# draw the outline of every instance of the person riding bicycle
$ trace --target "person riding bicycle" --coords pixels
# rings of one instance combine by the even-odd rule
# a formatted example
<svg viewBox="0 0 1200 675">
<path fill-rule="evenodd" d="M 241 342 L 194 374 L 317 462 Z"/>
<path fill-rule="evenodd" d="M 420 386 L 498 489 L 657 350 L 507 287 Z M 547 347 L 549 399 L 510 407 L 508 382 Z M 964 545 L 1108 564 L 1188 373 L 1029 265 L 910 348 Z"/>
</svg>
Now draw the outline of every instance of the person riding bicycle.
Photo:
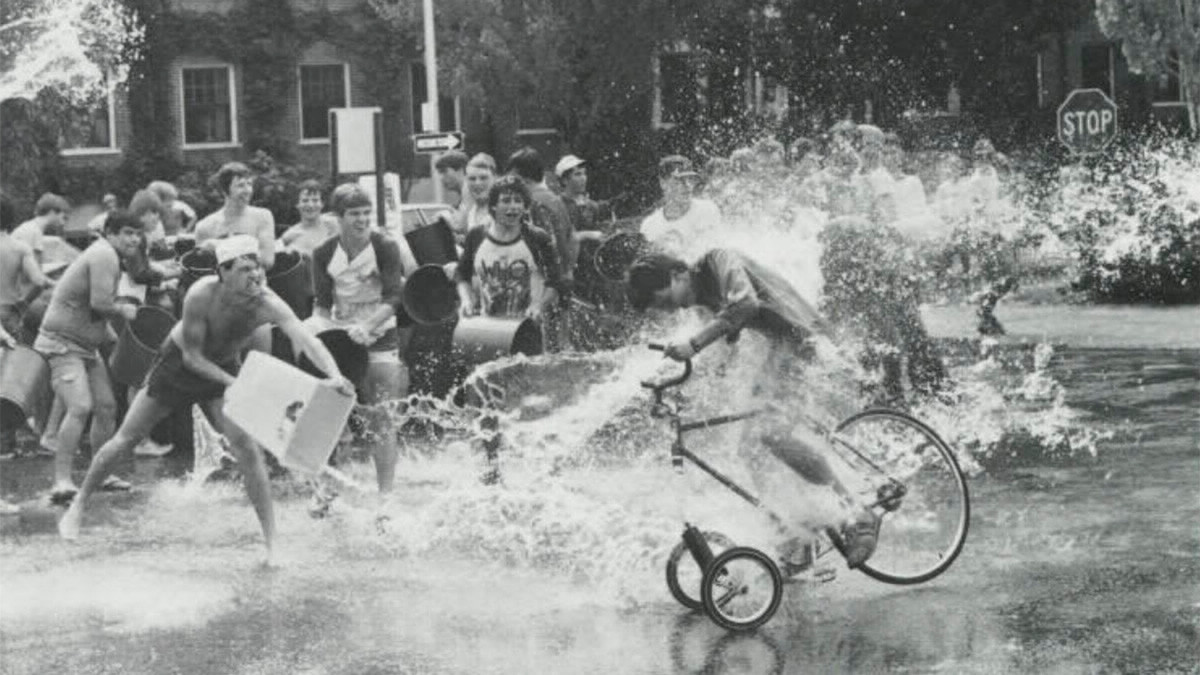
<svg viewBox="0 0 1200 675">
<path fill-rule="evenodd" d="M 691 266 L 672 256 L 656 252 L 643 253 L 630 264 L 626 277 L 628 299 L 636 312 L 652 308 L 669 311 L 696 306 L 710 309 L 715 316 L 692 336 L 666 344 L 665 355 L 684 362 L 723 336 L 732 342 L 744 327 L 755 331 L 770 339 L 771 347 L 767 365 L 768 376 L 763 382 L 772 401 L 786 400 L 801 376 L 800 370 L 812 355 L 811 336 L 830 334 L 828 323 L 782 276 L 751 258 L 730 249 L 715 248 L 705 253 Z M 847 521 L 841 525 L 842 552 L 850 569 L 857 568 L 873 554 L 878 536 L 879 518 L 869 509 L 853 500 L 823 457 L 828 441 L 803 425 L 795 427 L 781 414 L 770 415 L 758 439 L 778 458 L 812 484 L 829 486 L 851 506 Z"/>
</svg>

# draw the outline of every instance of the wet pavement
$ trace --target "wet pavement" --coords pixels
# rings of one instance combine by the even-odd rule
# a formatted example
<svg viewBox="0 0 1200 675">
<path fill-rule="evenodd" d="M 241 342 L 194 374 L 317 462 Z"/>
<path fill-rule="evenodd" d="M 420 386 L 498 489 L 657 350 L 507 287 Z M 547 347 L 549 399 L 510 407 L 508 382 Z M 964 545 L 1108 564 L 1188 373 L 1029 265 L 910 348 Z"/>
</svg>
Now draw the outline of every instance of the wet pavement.
<svg viewBox="0 0 1200 675">
<path fill-rule="evenodd" d="M 385 507 L 345 499 L 327 520 L 309 519 L 303 494 L 280 487 L 280 567 L 258 567 L 258 529 L 238 486 L 154 479 L 170 469 L 168 460 L 134 460 L 135 493 L 100 496 L 77 545 L 62 543 L 52 533 L 58 510 L 30 500 L 18 527 L 6 523 L 0 542 L 0 671 L 13 674 L 78 673 L 710 673 L 875 672 L 1027 673 L 1193 673 L 1200 667 L 1200 419 L 1200 350 L 1139 348 L 1058 350 L 1048 367 L 1083 426 L 1110 432 L 1090 454 L 1020 446 L 1010 456 L 986 458 L 971 480 L 973 520 L 965 551 L 946 574 L 918 587 L 891 587 L 841 568 L 832 584 L 788 585 L 779 614 L 754 634 L 731 634 L 675 604 L 662 581 L 662 564 L 678 530 L 678 520 L 654 507 L 673 474 L 658 455 L 606 460 L 527 483 L 519 477 L 490 488 L 477 485 L 470 456 L 451 448 L 445 457 L 407 459 L 401 499 Z M 754 543 L 757 531 L 714 492 L 701 493 L 720 529 Z M 3 481 L 48 484 L 48 459 L 5 460 Z"/>
</svg>

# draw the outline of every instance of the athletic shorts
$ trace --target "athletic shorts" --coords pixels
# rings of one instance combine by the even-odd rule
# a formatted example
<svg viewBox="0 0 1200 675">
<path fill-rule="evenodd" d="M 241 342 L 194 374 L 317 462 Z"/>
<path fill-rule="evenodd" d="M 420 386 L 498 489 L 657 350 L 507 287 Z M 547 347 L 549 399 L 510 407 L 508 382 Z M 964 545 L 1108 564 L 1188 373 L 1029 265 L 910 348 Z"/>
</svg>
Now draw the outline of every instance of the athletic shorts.
<svg viewBox="0 0 1200 675">
<path fill-rule="evenodd" d="M 185 408 L 197 403 L 201 403 L 221 398 L 224 394 L 225 386 L 190 370 L 184 365 L 182 351 L 174 339 L 167 339 L 164 346 L 147 376 L 145 383 L 148 395 L 160 403 L 174 409 Z M 230 374 L 235 376 L 239 367 L 236 363 L 216 364 Z"/>
</svg>

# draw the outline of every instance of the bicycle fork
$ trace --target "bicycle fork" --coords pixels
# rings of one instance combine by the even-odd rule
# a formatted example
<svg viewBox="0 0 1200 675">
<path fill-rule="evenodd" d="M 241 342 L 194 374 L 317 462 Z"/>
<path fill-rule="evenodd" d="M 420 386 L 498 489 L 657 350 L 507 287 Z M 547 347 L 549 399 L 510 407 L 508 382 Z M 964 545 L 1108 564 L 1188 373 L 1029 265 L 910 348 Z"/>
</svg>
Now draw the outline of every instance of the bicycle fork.
<svg viewBox="0 0 1200 675">
<path fill-rule="evenodd" d="M 711 548 L 700 530 L 690 523 L 685 522 L 685 528 L 682 534 L 683 541 L 699 567 L 702 573 L 707 570 L 715 558 Z"/>
</svg>

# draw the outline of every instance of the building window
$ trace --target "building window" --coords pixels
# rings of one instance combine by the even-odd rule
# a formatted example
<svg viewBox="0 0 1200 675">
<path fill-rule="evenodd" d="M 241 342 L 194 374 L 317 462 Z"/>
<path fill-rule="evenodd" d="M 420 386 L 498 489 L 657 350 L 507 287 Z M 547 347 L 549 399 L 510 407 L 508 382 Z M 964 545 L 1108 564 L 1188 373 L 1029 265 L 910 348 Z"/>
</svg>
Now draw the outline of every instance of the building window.
<svg viewBox="0 0 1200 675">
<path fill-rule="evenodd" d="M 301 65 L 299 71 L 301 140 L 329 140 L 329 109 L 348 107 L 349 103 L 347 64 L 330 64 L 328 65 Z"/>
<path fill-rule="evenodd" d="M 424 63 L 414 62 L 410 69 L 412 86 L 411 97 L 413 108 L 413 125 L 414 131 L 427 131 L 423 126 L 422 106 L 427 100 L 426 79 Z M 444 96 L 439 92 L 439 131 L 451 131 L 460 130 L 459 102 L 457 97 Z"/>
<path fill-rule="evenodd" d="M 1113 47 L 1109 44 L 1097 44 L 1093 45 L 1085 45 L 1081 51 L 1081 88 L 1093 88 L 1102 90 L 1111 97 L 1113 96 Z"/>
<path fill-rule="evenodd" d="M 1172 51 L 1168 56 L 1165 70 L 1159 74 L 1152 77 L 1152 102 L 1156 105 L 1178 105 L 1183 104 L 1183 93 L 1181 85 L 1180 70 L 1182 66 L 1177 52 Z"/>
<path fill-rule="evenodd" d="M 183 68 L 181 72 L 184 145 L 232 144 L 237 142 L 235 125 L 236 113 L 233 86 L 232 66 L 220 66 Z"/>
<path fill-rule="evenodd" d="M 112 152 L 117 150 L 115 139 L 115 93 L 111 87 L 104 96 L 91 107 L 75 109 L 68 113 L 60 135 L 59 145 L 64 155 Z"/>
</svg>

